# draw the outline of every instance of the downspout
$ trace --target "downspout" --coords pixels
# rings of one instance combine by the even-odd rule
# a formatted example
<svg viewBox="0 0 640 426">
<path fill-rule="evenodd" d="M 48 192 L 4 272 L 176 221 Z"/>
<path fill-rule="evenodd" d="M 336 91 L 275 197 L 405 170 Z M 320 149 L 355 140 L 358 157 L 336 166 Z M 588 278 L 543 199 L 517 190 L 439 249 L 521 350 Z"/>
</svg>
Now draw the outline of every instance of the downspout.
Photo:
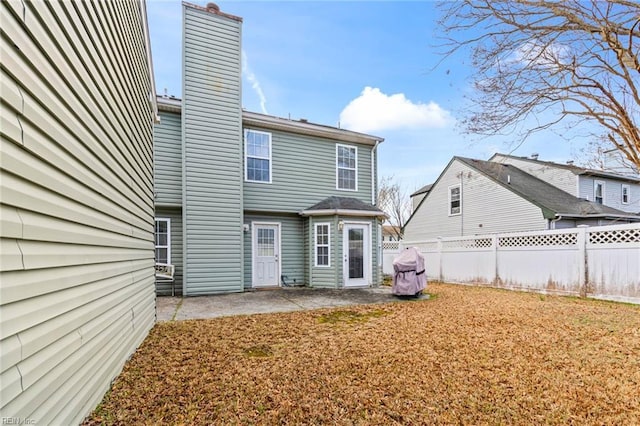
<svg viewBox="0 0 640 426">
<path fill-rule="evenodd" d="M 377 147 L 381 141 L 377 140 L 371 152 L 371 188 L 371 193 L 372 205 L 376 205 L 376 196 L 377 182 L 375 172 L 376 165 L 375 160 L 375 156 L 377 149 Z"/>
<path fill-rule="evenodd" d="M 561 215 L 556 215 L 556 218 L 549 221 L 550 225 L 550 230 L 555 230 L 556 228 L 555 226 L 556 222 L 557 222 L 563 219 L 563 216 Z"/>
</svg>

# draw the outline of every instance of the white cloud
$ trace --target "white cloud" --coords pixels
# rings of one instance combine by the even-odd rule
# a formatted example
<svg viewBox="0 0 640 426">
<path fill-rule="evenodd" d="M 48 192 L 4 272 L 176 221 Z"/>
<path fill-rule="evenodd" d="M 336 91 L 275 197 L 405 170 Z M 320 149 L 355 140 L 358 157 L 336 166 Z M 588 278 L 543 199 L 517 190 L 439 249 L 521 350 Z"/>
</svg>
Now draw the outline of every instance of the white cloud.
<svg viewBox="0 0 640 426">
<path fill-rule="evenodd" d="M 251 69 L 249 68 L 247 55 L 243 49 L 241 53 L 242 59 L 242 72 L 250 83 L 252 88 L 257 95 L 260 101 L 260 105 L 262 113 L 268 114 L 266 107 L 267 100 L 265 95 L 257 78 Z"/>
<path fill-rule="evenodd" d="M 553 43 L 545 45 L 537 41 L 528 41 L 519 47 L 515 52 L 513 56 L 515 61 L 520 63 L 527 67 L 541 68 L 557 68 L 561 65 L 569 63 L 571 59 L 571 51 L 567 46 L 557 43 Z"/>
<path fill-rule="evenodd" d="M 383 130 L 402 129 L 430 128 L 445 127 L 452 121 L 450 113 L 432 101 L 427 104 L 413 102 L 405 97 L 403 93 L 389 95 L 383 94 L 379 88 L 365 87 L 361 94 L 347 105 L 340 114 L 340 122 L 342 127 L 355 131 L 364 132 L 374 132 Z"/>
</svg>

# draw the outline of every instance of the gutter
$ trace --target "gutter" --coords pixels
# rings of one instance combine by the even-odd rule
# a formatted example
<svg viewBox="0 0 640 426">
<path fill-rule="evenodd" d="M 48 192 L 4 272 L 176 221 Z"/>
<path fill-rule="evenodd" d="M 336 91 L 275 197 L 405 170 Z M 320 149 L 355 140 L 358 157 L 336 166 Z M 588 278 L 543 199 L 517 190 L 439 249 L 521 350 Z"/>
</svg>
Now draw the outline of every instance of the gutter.
<svg viewBox="0 0 640 426">
<path fill-rule="evenodd" d="M 347 216 L 370 217 L 374 217 L 387 218 L 388 216 L 386 213 L 378 211 L 355 210 L 341 209 L 324 209 L 322 210 L 303 210 L 298 213 L 301 216 L 307 217 L 310 216 L 329 216 L 334 215 Z"/>
<path fill-rule="evenodd" d="M 558 213 L 555 215 L 557 219 L 554 219 L 554 221 L 559 220 L 564 218 L 579 219 L 601 218 L 620 219 L 633 219 L 640 222 L 640 215 L 628 214 L 630 215 L 622 215 L 601 213 L 589 214 L 584 215 L 572 214 Z"/>
</svg>

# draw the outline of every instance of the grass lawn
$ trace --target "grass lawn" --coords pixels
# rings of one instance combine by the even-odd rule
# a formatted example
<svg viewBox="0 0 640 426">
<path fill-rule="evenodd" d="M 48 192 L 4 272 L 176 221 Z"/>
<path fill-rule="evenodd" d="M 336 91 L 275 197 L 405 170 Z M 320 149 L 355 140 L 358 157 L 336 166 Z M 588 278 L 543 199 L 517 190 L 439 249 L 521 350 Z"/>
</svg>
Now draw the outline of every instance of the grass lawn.
<svg viewBox="0 0 640 426">
<path fill-rule="evenodd" d="M 360 424 L 364 425 L 391 424 L 640 424 L 640 306 L 464 286 L 429 284 L 430 300 L 301 312 L 160 323 L 153 330 L 114 383 L 110 392 L 85 424 Z"/>
</svg>

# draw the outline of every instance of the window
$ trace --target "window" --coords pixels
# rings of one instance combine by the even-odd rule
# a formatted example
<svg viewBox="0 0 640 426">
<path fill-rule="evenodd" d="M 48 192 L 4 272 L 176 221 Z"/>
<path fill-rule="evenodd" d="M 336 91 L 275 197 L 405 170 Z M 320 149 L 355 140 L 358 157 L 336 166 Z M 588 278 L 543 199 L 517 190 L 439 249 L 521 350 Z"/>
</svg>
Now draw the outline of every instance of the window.
<svg viewBox="0 0 640 426">
<path fill-rule="evenodd" d="M 336 145 L 336 165 L 337 189 L 357 191 L 357 148 L 355 147 L 343 145 Z"/>
<path fill-rule="evenodd" d="M 594 201 L 599 204 L 603 204 L 604 198 L 604 182 L 602 181 L 594 181 Z"/>
<path fill-rule="evenodd" d="M 171 264 L 170 241 L 170 219 L 166 218 L 156 218 L 155 223 L 155 258 L 157 263 Z"/>
<path fill-rule="evenodd" d="M 449 187 L 449 215 L 457 215 L 461 214 L 461 189 L 460 185 L 457 185 Z"/>
<path fill-rule="evenodd" d="M 630 185 L 624 184 L 622 184 L 621 196 L 621 200 L 622 204 L 629 204 L 630 194 Z"/>
<path fill-rule="evenodd" d="M 315 266 L 330 266 L 330 224 L 326 223 L 319 223 L 315 225 L 315 243 L 316 255 Z"/>
<path fill-rule="evenodd" d="M 271 183 L 271 134 L 269 133 L 252 130 L 245 130 L 245 180 L 252 182 L 260 182 Z"/>
</svg>

